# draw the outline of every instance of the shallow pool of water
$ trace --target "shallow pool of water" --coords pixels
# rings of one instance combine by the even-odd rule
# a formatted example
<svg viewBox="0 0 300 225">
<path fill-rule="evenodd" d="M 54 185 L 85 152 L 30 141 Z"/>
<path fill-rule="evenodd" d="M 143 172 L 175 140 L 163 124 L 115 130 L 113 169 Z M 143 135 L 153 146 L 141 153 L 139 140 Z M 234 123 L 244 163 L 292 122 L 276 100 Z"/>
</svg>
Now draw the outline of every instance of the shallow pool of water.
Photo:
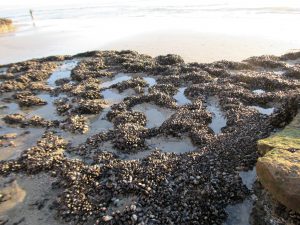
<svg viewBox="0 0 300 225">
<path fill-rule="evenodd" d="M 11 103 L 2 103 L 1 101 L 0 106 L 2 107 L 4 107 L 0 109 L 0 116 L 3 116 L 8 114 L 12 114 L 20 112 L 20 109 L 18 104 L 13 102 Z"/>
<path fill-rule="evenodd" d="M 275 108 L 273 107 L 269 108 L 265 108 L 258 106 L 251 106 L 251 108 L 254 108 L 256 110 L 261 114 L 268 115 L 268 116 L 274 113 Z"/>
<path fill-rule="evenodd" d="M 287 71 L 281 70 L 276 70 L 271 72 L 273 72 L 273 73 L 280 76 L 285 75 L 283 74 Z"/>
<path fill-rule="evenodd" d="M 191 101 L 185 96 L 184 91 L 185 91 L 187 87 L 183 87 L 179 88 L 179 89 L 176 95 L 174 95 L 174 99 L 175 99 L 178 105 L 182 105 L 191 103 Z"/>
<path fill-rule="evenodd" d="M 300 58 L 293 60 L 289 60 L 285 61 L 288 65 L 293 66 L 300 64 Z"/>
<path fill-rule="evenodd" d="M 113 79 L 102 83 L 100 85 L 101 88 L 106 88 L 110 87 L 110 86 L 118 83 L 124 81 L 130 80 L 132 77 L 129 75 L 124 74 L 126 73 L 118 73 Z"/>
<path fill-rule="evenodd" d="M 253 206 L 254 200 L 254 196 L 250 196 L 242 202 L 234 205 L 228 205 L 225 210 L 228 214 L 228 218 L 227 219 L 223 225 L 250 225 L 250 216 Z M 239 172 L 239 174 L 242 179 L 243 184 L 250 190 L 252 190 L 254 182 L 256 181 L 256 170 L 255 168 L 252 170 Z"/>
<path fill-rule="evenodd" d="M 146 143 L 149 147 L 151 149 L 141 149 L 140 151 L 128 154 L 129 153 L 123 153 L 115 148 L 114 149 L 113 145 L 111 141 L 103 142 L 99 148 L 101 151 L 105 151 L 113 153 L 119 156 L 121 159 L 126 160 L 139 160 L 147 157 L 148 156 L 156 149 L 162 150 L 164 152 L 173 152 L 178 154 L 183 153 L 189 152 L 195 150 L 196 148 L 188 137 L 179 138 L 171 137 L 155 137 L 150 139 L 146 139 Z"/>
<path fill-rule="evenodd" d="M 239 172 L 239 176 L 240 176 L 244 185 L 250 190 L 251 190 L 254 183 L 256 179 L 256 168 L 252 169 L 254 170 L 245 171 L 241 171 Z"/>
<path fill-rule="evenodd" d="M 86 139 L 101 132 L 103 132 L 113 128 L 113 124 L 106 119 L 106 116 L 110 108 L 106 108 L 98 115 L 87 115 L 88 122 L 89 128 L 87 132 L 83 134 L 75 134 L 65 131 L 61 129 L 56 129 L 58 135 L 62 136 L 65 140 L 69 141 L 72 145 L 72 146 L 76 146 L 86 141 Z"/>
<path fill-rule="evenodd" d="M 49 79 L 48 78 L 47 82 L 51 87 L 55 87 L 56 86 L 55 83 L 56 80 L 64 78 L 70 78 L 71 72 L 72 69 L 75 68 L 79 61 L 77 60 L 67 60 L 62 63 L 55 72 L 53 72 Z"/>
<path fill-rule="evenodd" d="M 258 95 L 260 95 L 266 93 L 263 89 L 256 89 L 252 91 L 254 93 Z"/>
<path fill-rule="evenodd" d="M 0 124 L 3 129 L 0 129 L 0 135 L 8 134 L 9 133 L 14 133 L 18 135 L 15 139 L 7 140 L 12 142 L 12 146 L 0 147 L 0 160 L 6 160 L 15 159 L 19 157 L 23 151 L 35 145 L 37 141 L 41 138 L 45 130 L 44 128 L 20 128 L 16 126 L 10 126 L 5 124 L 1 122 Z"/>
<path fill-rule="evenodd" d="M 145 158 L 150 155 L 153 151 L 154 150 L 150 149 L 152 150 L 142 149 L 139 151 L 135 152 L 128 154 L 130 153 L 123 153 L 123 152 L 118 150 L 115 148 L 114 147 L 112 142 L 111 141 L 107 141 L 100 144 L 99 149 L 102 151 L 110 152 L 116 154 L 120 159 L 125 160 L 137 160 Z"/>
<path fill-rule="evenodd" d="M 164 152 L 169 152 L 178 153 L 176 154 L 184 153 L 192 151 L 194 151 L 196 148 L 192 143 L 191 139 L 188 137 L 177 138 L 173 137 L 154 137 L 150 139 L 146 139 L 146 143 L 151 147 L 149 148 L 156 148 L 163 151 Z"/>
<path fill-rule="evenodd" d="M 40 116 L 47 120 L 61 120 L 65 118 L 57 114 L 56 107 L 53 103 L 55 99 L 60 98 L 58 97 L 54 97 L 47 93 L 41 93 L 43 94 L 38 94 L 37 97 L 39 97 L 45 101 L 47 101 L 47 104 L 42 106 L 36 106 L 28 108 L 26 107 L 22 108 L 22 111 L 26 113 L 26 115 L 30 117 L 35 115 Z"/>
<path fill-rule="evenodd" d="M 131 96 L 135 95 L 135 91 L 132 89 L 128 89 L 124 91 L 121 93 L 116 89 L 108 89 L 101 91 L 101 93 L 108 104 L 109 105 L 111 105 L 119 103 L 125 98 Z"/>
<path fill-rule="evenodd" d="M 154 150 L 142 150 L 135 153 L 127 154 L 128 153 L 123 153 L 119 151 L 114 149 L 111 149 L 107 151 L 117 154 L 121 159 L 126 160 L 140 160 L 145 158 L 150 155 L 153 151 Z"/>
<path fill-rule="evenodd" d="M 155 127 L 159 127 L 165 120 L 169 119 L 174 112 L 172 110 L 165 108 L 160 107 L 153 104 L 147 103 L 142 103 L 144 104 L 139 104 L 133 107 L 132 110 L 144 113 L 146 115 L 147 121 L 146 127 L 151 128 Z"/>
<path fill-rule="evenodd" d="M 150 87 L 154 86 L 157 82 L 155 81 L 157 80 L 151 77 L 143 77 L 144 80 L 148 83 L 149 87 Z"/>
<path fill-rule="evenodd" d="M 225 208 L 227 209 L 225 209 L 228 214 L 228 217 L 226 221 L 223 225 L 250 225 L 249 218 L 250 220 L 250 214 L 253 206 L 253 202 L 251 199 L 247 199 L 241 203 L 234 205 L 230 205 Z"/>
<path fill-rule="evenodd" d="M 218 98 L 214 97 L 209 97 L 207 100 L 207 109 L 212 115 L 212 121 L 209 125 L 209 127 L 213 130 L 215 134 L 219 134 L 220 133 L 222 128 L 226 126 L 227 122 L 227 120 L 220 106 Z"/>
<path fill-rule="evenodd" d="M 3 102 L 3 98 L 0 98 L 0 105 L 5 107 L 0 109 L 0 117 L 3 117 L 4 115 L 18 113 L 26 115 L 28 117 L 34 116 L 35 115 L 43 117 L 44 119 L 51 120 L 60 120 L 64 118 L 64 117 L 58 115 L 56 109 L 55 105 L 53 104 L 54 100 L 60 97 L 64 96 L 66 95 L 62 94 L 59 96 L 54 97 L 47 93 L 42 93 L 37 95 L 37 97 L 41 98 L 42 100 L 47 101 L 46 105 L 27 107 L 19 107 L 18 103 L 12 102 L 8 102 L 10 103 Z"/>
<path fill-rule="evenodd" d="M 0 76 L 2 75 L 5 75 L 7 72 L 8 69 L 7 67 L 2 67 L 2 68 L 0 68 Z M 0 77 L 1 78 L 1 77 Z"/>
<path fill-rule="evenodd" d="M 90 121 L 90 123 L 89 130 L 87 134 L 91 136 L 98 133 L 103 131 L 107 131 L 109 129 L 113 128 L 113 124 L 106 119 L 106 116 L 110 108 L 106 108 L 99 114 L 101 115 L 93 115 L 89 117 Z"/>
</svg>

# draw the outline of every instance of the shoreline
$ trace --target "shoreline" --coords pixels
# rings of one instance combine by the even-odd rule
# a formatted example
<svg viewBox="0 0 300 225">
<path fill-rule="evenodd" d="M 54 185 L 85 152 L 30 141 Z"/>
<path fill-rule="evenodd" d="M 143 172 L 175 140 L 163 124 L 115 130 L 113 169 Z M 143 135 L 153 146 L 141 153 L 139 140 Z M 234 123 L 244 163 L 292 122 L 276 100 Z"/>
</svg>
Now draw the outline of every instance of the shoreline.
<svg viewBox="0 0 300 225">
<path fill-rule="evenodd" d="M 286 41 L 264 37 L 255 36 L 251 36 L 223 33 L 201 33 L 182 30 L 146 32 L 139 34 L 133 34 L 129 37 L 122 37 L 109 41 L 109 36 L 103 38 L 103 40 L 96 41 L 96 37 L 88 37 L 92 40 L 87 39 L 86 34 L 77 34 L 72 32 L 66 33 L 48 32 L 42 31 L 38 28 L 24 33 L 16 33 L 0 35 L 1 44 L 0 47 L 0 64 L 5 64 L 28 60 L 34 58 L 46 57 L 50 55 L 72 55 L 80 52 L 91 51 L 96 49 L 105 50 L 118 50 L 131 49 L 155 57 L 159 55 L 171 53 L 181 55 L 186 62 L 192 62 L 209 63 L 225 59 L 233 61 L 239 61 L 252 56 L 257 56 L 265 54 L 270 55 L 281 55 L 293 50 L 297 51 L 300 45 L 295 41 Z"/>
<path fill-rule="evenodd" d="M 300 51 L 300 46 L 296 41 L 285 41 L 264 37 L 247 35 L 222 33 L 213 32 L 209 33 L 204 33 L 182 30 L 166 31 L 139 34 L 122 40 L 116 41 L 105 46 L 105 49 L 114 50 L 131 49 L 155 57 L 159 55 L 172 54 L 177 54 L 183 57 L 186 62 L 209 63 L 220 61 L 225 59 L 231 61 L 241 61 L 252 56 L 269 55 L 281 55 L 293 51 Z"/>
</svg>

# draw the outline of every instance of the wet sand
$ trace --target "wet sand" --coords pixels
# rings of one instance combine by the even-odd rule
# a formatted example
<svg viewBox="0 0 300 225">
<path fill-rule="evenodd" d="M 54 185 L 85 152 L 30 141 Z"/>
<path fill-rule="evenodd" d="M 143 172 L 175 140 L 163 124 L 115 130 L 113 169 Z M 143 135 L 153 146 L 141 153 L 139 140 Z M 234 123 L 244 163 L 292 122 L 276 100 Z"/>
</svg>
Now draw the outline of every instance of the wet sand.
<svg viewBox="0 0 300 225">
<path fill-rule="evenodd" d="M 49 55 L 56 55 L 75 54 L 81 52 L 98 49 L 107 50 L 118 50 L 131 49 L 154 57 L 159 55 L 172 53 L 181 55 L 186 62 L 212 62 L 224 59 L 236 61 L 240 61 L 251 56 L 264 54 L 281 55 L 285 53 L 299 48 L 299 42 L 294 40 L 283 40 L 274 36 L 274 38 L 230 33 L 200 32 L 194 32 L 190 30 L 172 30 L 164 31 L 162 30 L 150 32 L 145 31 L 140 34 L 122 35 L 123 31 L 119 31 L 110 38 L 109 35 L 103 37 L 97 32 L 89 34 L 74 32 L 55 32 L 51 31 L 47 32 L 37 30 L 26 34 L 20 34 L 0 35 L 0 64 L 4 64 L 26 60 L 33 58 L 45 57 Z M 115 38 L 118 34 L 120 38 Z"/>
<path fill-rule="evenodd" d="M 147 33 L 133 36 L 126 39 L 117 41 L 107 45 L 105 48 L 110 49 L 132 49 L 145 54 L 148 54 L 154 57 L 158 55 L 162 55 L 171 53 L 180 55 L 188 62 L 199 62 L 208 63 L 225 59 L 235 61 L 240 61 L 251 56 L 268 54 L 273 55 L 280 55 L 299 47 L 299 44 L 295 41 L 288 41 L 272 38 L 239 34 L 220 33 L 216 32 L 209 33 L 193 32 L 184 30 L 172 31 L 166 31 Z"/>
<path fill-rule="evenodd" d="M 55 194 L 56 190 L 49 188 L 55 179 L 46 174 L 43 173 L 36 176 L 16 175 L 9 176 L 4 178 L 2 176 L 0 179 L 1 184 L 0 191 L 8 200 L 1 204 L 0 205 L 0 221 L 6 224 L 26 224 L 31 225 L 48 224 L 57 225 L 66 224 L 62 221 L 55 220 L 54 211 L 48 209 L 50 208 L 52 203 L 51 199 L 55 198 Z"/>
</svg>

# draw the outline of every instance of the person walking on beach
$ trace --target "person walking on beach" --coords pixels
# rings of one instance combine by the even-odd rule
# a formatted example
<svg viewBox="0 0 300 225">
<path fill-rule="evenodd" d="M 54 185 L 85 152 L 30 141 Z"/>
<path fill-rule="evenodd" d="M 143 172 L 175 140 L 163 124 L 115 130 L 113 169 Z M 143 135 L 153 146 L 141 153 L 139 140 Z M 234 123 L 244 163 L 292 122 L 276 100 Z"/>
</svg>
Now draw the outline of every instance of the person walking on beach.
<svg viewBox="0 0 300 225">
<path fill-rule="evenodd" d="M 33 11 L 32 9 L 31 9 L 29 11 L 32 19 L 34 22 Z"/>
<path fill-rule="evenodd" d="M 33 10 L 31 9 L 29 10 L 30 14 L 33 24 L 34 27 L 35 25 L 33 13 Z"/>
</svg>

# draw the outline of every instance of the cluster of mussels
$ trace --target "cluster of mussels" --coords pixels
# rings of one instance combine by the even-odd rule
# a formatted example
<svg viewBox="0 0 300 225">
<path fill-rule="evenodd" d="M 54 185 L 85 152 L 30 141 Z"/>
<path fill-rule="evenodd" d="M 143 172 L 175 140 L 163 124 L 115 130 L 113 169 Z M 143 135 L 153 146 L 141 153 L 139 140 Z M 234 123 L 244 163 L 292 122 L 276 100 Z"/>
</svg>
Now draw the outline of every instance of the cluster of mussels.
<svg viewBox="0 0 300 225">
<path fill-rule="evenodd" d="M 2 119 L 7 126 L 14 125 L 22 127 L 43 127 L 46 131 L 36 145 L 22 152 L 19 158 L 0 162 L 0 174 L 4 176 L 13 173 L 23 173 L 34 174 L 45 172 L 57 178 L 52 188 L 57 188 L 57 199 L 52 200 L 59 219 L 74 224 L 222 224 L 227 217 L 226 206 L 240 202 L 250 195 L 250 191 L 243 184 L 238 171 L 251 169 L 255 165 L 258 155 L 256 148 L 257 140 L 268 136 L 275 129 L 285 126 L 295 115 L 299 107 L 300 79 L 299 52 L 287 54 L 279 57 L 271 56 L 252 57 L 242 62 L 221 61 L 213 63 L 185 63 L 180 56 L 174 55 L 159 56 L 155 58 L 132 51 L 94 51 L 71 56 L 56 56 L 1 66 L 7 70 L 1 77 L 0 90 L 3 103 L 18 103 L 21 109 L 51 104 L 37 95 L 44 93 L 56 98 L 52 103 L 61 119 L 49 120 L 36 115 L 29 117 L 21 113 L 3 115 Z M 124 160 L 119 156 L 118 152 L 130 154 L 151 149 L 145 140 L 155 137 L 178 137 L 189 137 L 197 150 L 180 154 L 166 153 L 156 149 L 148 156 L 139 160 Z M 91 116 L 100 114 L 107 108 L 105 119 L 113 124 L 113 128 L 89 136 L 84 143 L 73 146 L 57 134 L 57 130 L 62 129 L 79 134 L 88 132 Z M 144 113 L 135 111 L 133 107 L 144 103 L 148 103 L 171 110 L 175 112 L 159 126 L 147 127 L 147 118 Z M 226 126 L 216 135 L 209 125 L 215 115 L 206 109 L 209 96 L 217 98 L 227 120 Z M 54 89 L 47 84 L 47 80 L 62 61 L 77 59 L 79 63 L 71 70 L 70 77 L 56 80 Z M 121 92 L 132 88 L 136 94 L 125 98 L 118 103 L 110 105 L 101 92 L 112 87 Z M 126 73 L 136 77 L 107 87 L 101 87 L 101 83 L 113 78 L 117 73 Z M 186 87 L 184 93 L 192 103 L 178 105 L 174 97 L 180 87 Z M 251 106 L 271 106 L 277 109 L 270 115 L 263 115 Z M 156 84 L 150 87 L 142 77 L 150 76 L 156 79 Z M 117 151 L 109 152 L 105 145 L 109 141 Z M 263 93 L 256 93 L 257 88 L 263 90 Z"/>
</svg>

